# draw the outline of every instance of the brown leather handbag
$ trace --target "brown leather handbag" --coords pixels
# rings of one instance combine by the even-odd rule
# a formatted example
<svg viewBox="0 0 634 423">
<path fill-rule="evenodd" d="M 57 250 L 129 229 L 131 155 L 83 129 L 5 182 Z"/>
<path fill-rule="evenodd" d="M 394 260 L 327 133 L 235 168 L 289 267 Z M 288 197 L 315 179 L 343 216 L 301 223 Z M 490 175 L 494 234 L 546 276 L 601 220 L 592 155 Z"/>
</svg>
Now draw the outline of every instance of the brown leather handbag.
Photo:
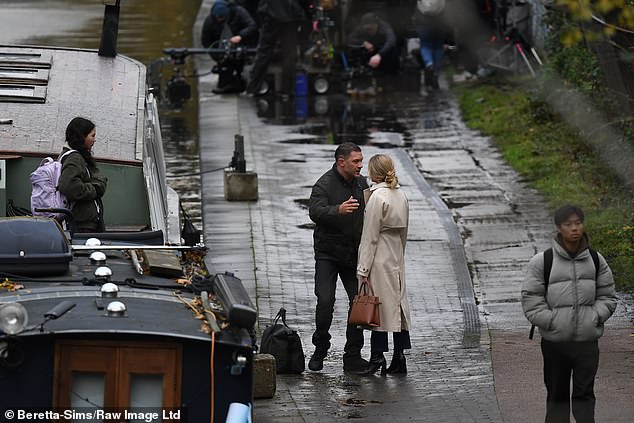
<svg viewBox="0 0 634 423">
<path fill-rule="evenodd" d="M 378 327 L 381 325 L 380 318 L 379 307 L 381 303 L 379 297 L 373 295 L 373 291 L 369 281 L 361 283 L 358 294 L 354 297 L 348 321 L 348 325 L 354 325 L 366 328 Z"/>
</svg>

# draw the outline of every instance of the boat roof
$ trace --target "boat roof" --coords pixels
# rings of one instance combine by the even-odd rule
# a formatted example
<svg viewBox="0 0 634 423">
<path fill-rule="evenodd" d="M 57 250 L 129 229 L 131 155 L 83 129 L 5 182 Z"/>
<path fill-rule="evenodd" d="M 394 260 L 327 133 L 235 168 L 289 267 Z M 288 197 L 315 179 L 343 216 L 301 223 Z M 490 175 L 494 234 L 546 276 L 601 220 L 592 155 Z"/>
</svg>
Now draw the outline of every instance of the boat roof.
<svg viewBox="0 0 634 423">
<path fill-rule="evenodd" d="M 208 250 L 203 246 L 190 247 L 184 246 L 147 245 L 135 241 L 104 237 L 99 240 L 74 238 L 71 245 L 52 220 L 40 218 L 11 218 L 3 220 L 4 238 L 8 238 L 7 229 L 15 236 L 0 248 L 0 305 L 17 302 L 26 308 L 29 316 L 28 328 L 19 336 L 40 336 L 54 333 L 89 336 L 137 335 L 211 342 L 210 331 L 216 330 L 216 341 L 229 345 L 251 347 L 250 339 L 238 325 L 232 325 L 220 299 L 216 298 L 212 276 L 208 274 L 205 258 Z M 65 313 L 54 311 L 52 320 L 45 321 L 48 313 L 64 302 L 74 305 Z M 126 306 L 123 313 L 108 312 L 108 306 L 117 301 Z M 56 231 L 46 231 L 54 226 Z"/>
<path fill-rule="evenodd" d="M 187 288 L 178 284 L 175 277 L 167 277 L 148 274 L 138 274 L 130 262 L 129 252 L 115 250 L 107 252 L 107 266 L 113 273 L 109 281 L 118 286 L 119 291 L 116 298 L 102 297 L 100 290 L 104 281 L 93 276 L 95 270 L 99 267 L 89 259 L 89 251 L 75 253 L 69 264 L 69 270 L 65 274 L 54 276 L 16 276 L 7 278 L 10 282 L 19 285 L 17 290 L 9 291 L 0 288 L 0 303 L 20 302 L 29 312 L 29 326 L 37 325 L 43 321 L 46 313 L 62 301 L 69 301 L 75 304 L 74 308 L 57 319 L 48 321 L 44 326 L 45 332 L 81 334 L 82 333 L 101 334 L 108 333 L 153 335 L 209 341 L 211 336 L 202 330 L 201 321 L 184 302 L 191 302 L 196 296 Z M 107 316 L 107 305 L 113 301 L 123 302 L 126 309 L 123 317 Z M 35 329 L 23 335 L 40 335 L 39 330 Z"/>
<path fill-rule="evenodd" d="M 20 46 L 0 44 L 0 150 L 1 154 L 38 155 L 58 155 L 65 143 L 65 128 L 73 117 L 82 116 L 94 122 L 97 130 L 97 142 L 94 147 L 95 157 L 102 160 L 127 161 L 141 161 L 146 88 L 145 77 L 145 65 L 121 54 L 113 58 L 99 56 L 97 50 L 50 47 Z"/>
</svg>

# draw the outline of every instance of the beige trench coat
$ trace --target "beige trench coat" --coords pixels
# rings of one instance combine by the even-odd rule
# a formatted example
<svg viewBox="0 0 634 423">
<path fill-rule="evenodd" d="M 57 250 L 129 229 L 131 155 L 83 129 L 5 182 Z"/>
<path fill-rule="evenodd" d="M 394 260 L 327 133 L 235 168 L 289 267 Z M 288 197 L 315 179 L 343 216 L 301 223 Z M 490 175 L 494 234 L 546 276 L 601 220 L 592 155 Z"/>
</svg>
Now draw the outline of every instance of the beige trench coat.
<svg viewBox="0 0 634 423">
<path fill-rule="evenodd" d="M 365 209 L 363 229 L 359 251 L 357 271 L 358 276 L 368 276 L 375 293 L 380 299 L 381 303 L 380 308 L 381 326 L 373 329 L 378 331 L 397 332 L 404 330 L 410 330 L 410 310 L 406 293 L 404 251 L 407 237 L 409 214 L 409 207 L 408 200 L 400 188 L 390 189 L 385 182 L 370 187 L 371 195 Z"/>
</svg>

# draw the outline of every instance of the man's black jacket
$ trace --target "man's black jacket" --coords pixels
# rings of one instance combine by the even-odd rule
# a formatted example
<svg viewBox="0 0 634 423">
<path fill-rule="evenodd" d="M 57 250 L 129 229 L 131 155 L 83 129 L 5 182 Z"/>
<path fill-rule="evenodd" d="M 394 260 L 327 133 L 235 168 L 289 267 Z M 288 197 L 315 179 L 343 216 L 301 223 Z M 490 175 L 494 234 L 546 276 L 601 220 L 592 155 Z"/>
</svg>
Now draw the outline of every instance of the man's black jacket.
<svg viewBox="0 0 634 423">
<path fill-rule="evenodd" d="M 309 202 L 309 216 L 316 224 L 314 232 L 314 245 L 315 259 L 331 260 L 350 267 L 356 267 L 358 250 L 362 231 L 365 205 L 362 191 L 368 187 L 365 177 L 360 176 L 353 179 L 350 183 L 346 182 L 333 165 L 331 169 L 321 176 L 313 187 Z M 359 208 L 353 213 L 349 215 L 338 215 L 338 206 L 350 198 L 351 195 L 359 201 Z"/>
<path fill-rule="evenodd" d="M 231 31 L 232 35 L 240 35 L 242 39 L 241 45 L 254 45 L 257 39 L 257 27 L 256 23 L 249 13 L 244 8 L 233 3 L 227 3 L 229 10 L 229 14 L 226 20 L 226 23 Z M 206 18 L 203 24 L 201 35 L 201 40 L 203 47 L 208 48 L 213 43 L 220 40 L 225 22 L 219 24 L 216 20 L 210 13 Z"/>
<path fill-rule="evenodd" d="M 307 12 L 311 5 L 315 1 L 305 0 L 260 0 L 258 6 L 258 14 L 264 17 L 270 18 L 277 22 L 284 23 L 291 22 L 302 21 L 308 18 Z"/>
<path fill-rule="evenodd" d="M 348 44 L 360 46 L 365 41 L 367 41 L 374 45 L 375 51 L 371 53 L 377 53 L 384 57 L 396 48 L 396 36 L 390 24 L 381 19 L 377 19 L 378 29 L 374 35 L 367 33 L 362 26 L 358 27 L 350 34 Z"/>
</svg>

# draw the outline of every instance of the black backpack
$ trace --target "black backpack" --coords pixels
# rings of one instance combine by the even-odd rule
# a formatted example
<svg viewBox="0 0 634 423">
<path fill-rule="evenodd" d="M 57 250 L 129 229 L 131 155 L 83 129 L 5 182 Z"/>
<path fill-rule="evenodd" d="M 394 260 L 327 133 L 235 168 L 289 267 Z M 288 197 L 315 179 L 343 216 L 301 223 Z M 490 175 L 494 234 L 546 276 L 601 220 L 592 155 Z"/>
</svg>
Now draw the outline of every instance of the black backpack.
<svg viewBox="0 0 634 423">
<path fill-rule="evenodd" d="M 305 358 L 300 337 L 297 332 L 286 325 L 286 310 L 282 307 L 277 314 L 272 325 L 266 327 L 262 336 L 260 352 L 273 355 L 276 361 L 276 373 L 302 373 L 305 369 Z M 281 319 L 282 323 L 277 323 Z"/>
<path fill-rule="evenodd" d="M 543 275 L 545 287 L 544 298 L 546 295 L 548 290 L 549 280 L 552 268 L 553 260 L 553 248 L 549 248 L 544 251 L 544 264 Z M 590 254 L 592 258 L 595 268 L 595 283 L 598 279 L 600 263 L 597 251 L 592 249 L 593 248 L 588 248 Z M 533 339 L 535 325 L 532 325 L 530 331 L 529 335 L 529 339 Z"/>
</svg>

